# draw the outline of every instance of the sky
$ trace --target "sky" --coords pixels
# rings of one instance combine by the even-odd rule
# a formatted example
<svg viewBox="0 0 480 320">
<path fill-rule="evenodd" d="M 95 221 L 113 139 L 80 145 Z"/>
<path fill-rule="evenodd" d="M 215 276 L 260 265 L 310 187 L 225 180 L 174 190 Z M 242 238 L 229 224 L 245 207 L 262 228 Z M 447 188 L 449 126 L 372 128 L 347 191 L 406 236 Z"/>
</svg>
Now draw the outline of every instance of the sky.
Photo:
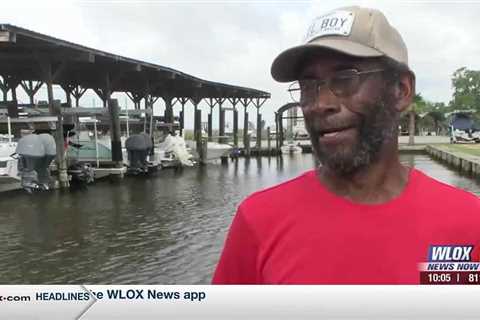
<svg viewBox="0 0 480 320">
<path fill-rule="evenodd" d="M 451 76 L 455 70 L 463 66 L 476 70 L 480 69 L 480 43 L 478 35 L 480 28 L 480 1 L 304 1 L 141 1 L 105 1 L 17 1 L 3 1 L 0 13 L 0 23 L 7 23 L 94 48 L 132 58 L 173 68 L 206 80 L 254 88 L 270 92 L 272 97 L 262 107 L 262 114 L 268 125 L 274 125 L 274 111 L 291 100 L 287 91 L 288 84 L 275 83 L 270 74 L 270 67 L 273 60 L 280 52 L 292 46 L 300 44 L 310 23 L 315 17 L 339 7 L 350 5 L 357 5 L 379 9 L 384 13 L 389 21 L 401 34 L 408 48 L 410 68 L 415 72 L 417 81 L 416 89 L 426 100 L 449 103 L 452 95 Z M 90 90 L 81 100 L 81 106 L 101 106 L 101 102 Z M 193 107 L 186 109 L 186 128 L 193 126 Z M 121 106 L 133 104 L 122 95 L 115 94 Z M 154 109 L 155 114 L 163 113 L 163 105 L 159 100 Z M 65 95 L 60 88 L 56 88 L 54 97 L 64 99 Z M 47 90 L 43 87 L 36 99 L 45 99 Z M 250 106 L 250 119 L 254 118 L 255 108 Z M 203 104 L 203 121 L 209 108 Z M 26 95 L 19 92 L 20 99 L 27 102 Z M 214 124 L 218 123 L 218 112 L 214 113 Z M 233 115 L 229 114 L 226 121 L 231 123 Z M 240 124 L 243 118 L 240 112 Z"/>
</svg>

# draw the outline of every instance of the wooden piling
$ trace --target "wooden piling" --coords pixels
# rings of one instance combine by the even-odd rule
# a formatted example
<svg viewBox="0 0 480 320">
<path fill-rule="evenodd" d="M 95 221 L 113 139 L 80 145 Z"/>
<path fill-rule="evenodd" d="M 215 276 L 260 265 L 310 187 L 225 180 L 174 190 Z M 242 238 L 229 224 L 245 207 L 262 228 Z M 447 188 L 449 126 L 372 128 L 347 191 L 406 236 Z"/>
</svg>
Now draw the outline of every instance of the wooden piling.
<svg viewBox="0 0 480 320">
<path fill-rule="evenodd" d="M 257 129 L 256 144 L 256 148 L 259 149 L 261 148 L 262 133 L 262 129 L 261 125 L 262 121 L 262 116 L 259 112 L 258 114 L 258 108 L 257 110 Z"/>
<path fill-rule="evenodd" d="M 112 161 L 115 167 L 119 168 L 123 167 L 123 159 L 122 152 L 120 124 L 119 112 L 119 108 L 117 99 L 108 99 L 108 108 L 110 116 L 110 125 L 111 145 Z"/>
<path fill-rule="evenodd" d="M 277 150 L 281 149 L 280 148 L 279 137 L 279 124 L 278 126 L 279 119 L 278 121 L 279 116 L 277 112 L 275 112 L 275 131 L 276 129 L 275 138 L 275 145 Z"/>
<path fill-rule="evenodd" d="M 197 149 L 198 150 L 200 150 L 201 134 L 201 110 L 197 109 L 195 110 L 194 119 L 194 139 L 196 143 Z"/>
<path fill-rule="evenodd" d="M 281 115 L 278 120 L 278 126 L 277 135 L 279 143 L 279 144 L 278 148 L 282 147 L 284 143 L 284 136 L 283 125 Z"/>
<path fill-rule="evenodd" d="M 238 147 L 238 110 L 235 108 L 233 111 L 233 138 L 234 146 L 237 147 Z"/>
<path fill-rule="evenodd" d="M 52 108 L 53 112 L 57 117 L 57 121 L 55 134 L 56 150 L 56 159 L 58 174 L 58 179 L 60 188 L 64 189 L 69 187 L 69 183 L 67 171 L 66 155 L 65 148 L 65 141 L 63 129 L 63 120 L 62 113 L 61 104 L 60 100 L 54 100 L 52 104 Z"/>
<path fill-rule="evenodd" d="M 225 110 L 223 109 L 221 104 L 219 105 L 220 111 L 220 116 L 219 125 L 220 123 L 219 130 L 219 137 L 218 142 L 220 143 L 224 143 L 226 142 L 224 137 L 225 135 Z"/>
<path fill-rule="evenodd" d="M 245 156 L 249 157 L 251 153 L 250 142 L 250 134 L 247 133 L 245 137 L 244 144 L 245 142 L 244 152 L 245 150 Z"/>
<path fill-rule="evenodd" d="M 268 155 L 270 155 L 271 151 L 271 130 L 269 125 L 267 128 L 267 143 Z"/>
<path fill-rule="evenodd" d="M 212 108 L 210 112 L 208 115 L 208 125 L 207 129 L 208 133 L 208 141 L 212 141 Z"/>
<path fill-rule="evenodd" d="M 245 107 L 244 116 L 244 121 L 243 136 L 243 140 L 244 148 L 247 149 L 247 146 L 249 150 L 250 149 L 249 140 L 250 140 L 248 136 L 249 136 L 248 131 L 248 114 Z M 248 146 L 247 143 L 247 138 L 248 140 Z"/>
<path fill-rule="evenodd" d="M 180 126 L 180 135 L 183 136 L 184 122 L 184 112 L 183 108 L 184 108 L 182 105 L 182 111 L 180 111 L 180 116 L 179 114 L 180 120 L 179 118 Z"/>
</svg>

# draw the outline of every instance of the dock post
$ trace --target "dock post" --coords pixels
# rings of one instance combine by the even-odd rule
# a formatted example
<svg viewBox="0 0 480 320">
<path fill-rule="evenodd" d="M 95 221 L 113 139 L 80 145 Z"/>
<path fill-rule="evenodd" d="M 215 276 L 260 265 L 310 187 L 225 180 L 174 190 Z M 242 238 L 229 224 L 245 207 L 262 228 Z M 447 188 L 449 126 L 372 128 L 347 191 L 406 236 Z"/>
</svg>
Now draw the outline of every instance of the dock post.
<svg viewBox="0 0 480 320">
<path fill-rule="evenodd" d="M 225 135 L 225 110 L 222 106 L 224 99 L 218 99 L 219 111 L 219 134 L 218 143 L 224 143 L 226 142 Z"/>
<path fill-rule="evenodd" d="M 155 102 L 156 102 L 158 98 L 155 98 L 151 95 L 149 95 L 148 102 L 148 110 L 150 111 L 149 124 L 149 134 L 150 138 L 153 138 L 154 132 L 154 119 L 153 106 Z"/>
<path fill-rule="evenodd" d="M 275 146 L 276 150 L 279 150 L 279 144 L 278 135 L 279 131 L 278 120 L 278 114 L 279 113 L 275 112 Z"/>
<path fill-rule="evenodd" d="M 208 148 L 207 150 L 208 143 L 208 139 L 201 137 L 200 142 L 199 157 L 200 163 L 201 165 L 205 165 L 207 161 L 207 156 Z"/>
<path fill-rule="evenodd" d="M 259 152 L 261 148 L 262 130 L 262 124 L 261 126 L 262 120 L 262 116 L 259 112 L 259 110 L 257 107 L 257 132 L 256 143 L 256 147 Z"/>
<path fill-rule="evenodd" d="M 248 114 L 245 106 L 244 117 L 244 121 L 243 136 L 243 140 L 244 148 L 246 151 L 247 147 L 247 138 L 248 140 L 248 148 L 250 148 L 248 135 Z"/>
<path fill-rule="evenodd" d="M 196 144 L 196 149 L 200 159 L 200 163 L 204 163 L 205 157 L 203 150 L 202 136 L 201 125 L 201 110 L 197 109 L 195 111 L 195 117 L 194 122 L 195 126 L 194 131 L 194 137 Z"/>
<path fill-rule="evenodd" d="M 271 135 L 270 137 L 271 133 L 270 126 L 268 126 L 267 129 L 267 153 L 269 157 L 271 154 Z"/>
<path fill-rule="evenodd" d="M 208 115 L 208 129 L 207 127 L 208 135 L 208 141 L 212 141 L 212 111 L 210 111 L 210 113 Z"/>
<path fill-rule="evenodd" d="M 245 154 L 248 158 L 249 157 L 251 153 L 250 142 L 250 138 L 251 138 L 250 134 L 247 133 L 245 137 L 245 143 L 244 141 L 245 147 L 244 146 Z"/>
<path fill-rule="evenodd" d="M 194 140 L 197 144 L 198 143 L 197 134 L 197 132 L 201 130 L 201 120 L 199 120 L 197 119 L 198 115 L 197 111 L 198 109 L 198 107 L 196 103 L 194 103 L 194 124 L 193 122 L 194 128 L 193 127 Z"/>
<path fill-rule="evenodd" d="M 52 109 L 53 113 L 57 116 L 57 122 L 55 135 L 56 149 L 56 158 L 58 174 L 58 179 L 60 188 L 64 189 L 69 187 L 69 183 L 67 171 L 67 167 L 65 151 L 65 143 L 63 129 L 63 120 L 60 100 L 53 100 Z"/>
<path fill-rule="evenodd" d="M 221 110 L 220 113 L 220 122 L 219 133 L 219 137 L 218 142 L 221 143 L 226 143 L 225 132 L 225 109 L 223 109 L 221 103 L 219 106 Z"/>
<path fill-rule="evenodd" d="M 184 120 L 184 111 L 182 111 L 184 110 L 180 111 L 179 117 L 180 131 L 180 136 L 183 136 Z M 182 107 L 183 109 L 183 106 Z"/>
<path fill-rule="evenodd" d="M 119 112 L 119 108 L 117 99 L 108 99 L 108 108 L 110 116 L 110 124 L 111 140 L 112 160 L 114 164 L 115 168 L 123 168 L 123 162 L 121 140 L 120 123 Z"/>
<path fill-rule="evenodd" d="M 238 110 L 235 108 L 234 107 L 233 114 L 233 138 L 234 146 L 238 148 Z"/>
<path fill-rule="evenodd" d="M 19 80 L 16 78 L 12 77 L 7 79 L 7 83 L 10 90 L 11 90 L 12 100 L 15 104 L 18 104 L 17 96 L 17 92 L 16 90 L 19 84 L 20 84 L 20 80 Z"/>
<path fill-rule="evenodd" d="M 180 119 L 180 135 L 183 136 L 184 127 L 185 113 L 185 105 L 189 100 L 189 99 L 184 97 L 180 97 L 176 99 L 181 103 Z"/>
<path fill-rule="evenodd" d="M 279 147 L 277 148 L 281 148 L 283 146 L 284 142 L 284 137 L 283 124 L 282 122 L 283 118 L 282 114 L 279 114 L 278 121 L 278 128 L 277 132 L 279 143 Z"/>
</svg>

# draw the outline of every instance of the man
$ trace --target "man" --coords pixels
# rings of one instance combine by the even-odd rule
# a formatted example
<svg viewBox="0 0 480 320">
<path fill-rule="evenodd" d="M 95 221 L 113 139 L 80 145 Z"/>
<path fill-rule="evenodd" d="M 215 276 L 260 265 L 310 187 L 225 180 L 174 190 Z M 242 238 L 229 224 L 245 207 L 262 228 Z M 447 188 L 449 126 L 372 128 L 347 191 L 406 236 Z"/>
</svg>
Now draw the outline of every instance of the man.
<svg viewBox="0 0 480 320">
<path fill-rule="evenodd" d="M 408 66 L 407 49 L 400 35 L 388 22 L 383 14 L 377 10 L 355 7 L 339 9 L 315 19 L 307 34 L 305 44 L 286 50 L 275 59 L 272 66 L 272 76 L 280 82 L 299 81 L 300 103 L 315 155 L 321 164 L 318 168 L 290 181 L 252 195 L 240 205 L 229 232 L 222 255 L 214 275 L 213 283 L 236 284 L 262 283 L 267 284 L 412 284 L 420 282 L 418 263 L 427 261 L 429 245 L 480 245 L 480 201 L 476 196 L 434 180 L 415 169 L 406 167 L 399 162 L 397 143 L 399 114 L 411 104 L 415 89 L 415 76 Z"/>
</svg>

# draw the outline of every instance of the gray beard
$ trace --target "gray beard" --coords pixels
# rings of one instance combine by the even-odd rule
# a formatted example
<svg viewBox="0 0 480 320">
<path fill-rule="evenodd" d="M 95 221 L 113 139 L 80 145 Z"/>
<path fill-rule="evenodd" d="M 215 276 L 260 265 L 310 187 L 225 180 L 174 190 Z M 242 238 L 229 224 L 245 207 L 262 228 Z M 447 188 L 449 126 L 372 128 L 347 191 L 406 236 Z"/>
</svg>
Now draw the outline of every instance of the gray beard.
<svg viewBox="0 0 480 320">
<path fill-rule="evenodd" d="M 391 141 L 397 137 L 398 117 L 398 113 L 391 104 L 385 103 L 385 98 L 377 104 L 369 107 L 365 106 L 368 111 L 364 116 L 359 127 L 359 142 L 350 148 L 343 148 L 335 152 L 328 152 L 318 145 L 318 142 L 312 141 L 312 145 L 316 156 L 319 161 L 320 166 L 324 166 L 333 171 L 336 175 L 347 177 L 370 165 L 377 160 L 381 149 L 384 144 Z"/>
</svg>

